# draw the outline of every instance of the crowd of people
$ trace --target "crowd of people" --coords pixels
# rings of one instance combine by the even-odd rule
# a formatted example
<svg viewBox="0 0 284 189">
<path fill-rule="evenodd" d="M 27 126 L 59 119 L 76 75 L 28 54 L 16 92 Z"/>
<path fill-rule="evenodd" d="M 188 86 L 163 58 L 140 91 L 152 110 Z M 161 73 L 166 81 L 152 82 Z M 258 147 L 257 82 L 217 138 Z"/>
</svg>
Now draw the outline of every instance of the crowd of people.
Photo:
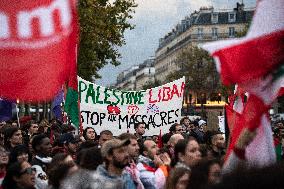
<svg viewBox="0 0 284 189">
<path fill-rule="evenodd" d="M 280 182 L 284 177 L 284 167 L 281 163 L 283 156 L 283 149 L 284 127 L 281 121 L 274 124 L 273 128 L 276 153 L 280 163 L 265 168 L 252 168 L 248 169 L 241 164 L 227 174 L 223 173 L 227 142 L 224 133 L 217 130 L 211 130 L 205 120 L 191 120 L 185 116 L 180 123 L 176 123 L 171 126 L 168 132 L 161 137 L 157 136 L 144 136 L 145 130 L 145 123 L 134 123 L 135 133 L 124 133 L 117 136 L 109 130 L 103 130 L 98 134 L 94 128 L 88 126 L 80 135 L 76 135 L 76 129 L 68 124 L 63 124 L 55 119 L 50 121 L 44 120 L 37 122 L 33 120 L 25 120 L 19 126 L 17 122 L 9 121 L 0 123 L 0 177 L 1 189 L 101 189 L 184 189 L 221 188 L 254 188 L 258 187 L 277 188 L 284 188 L 284 184 Z M 245 161 L 242 157 L 246 147 L 253 138 L 253 135 L 243 134 L 239 139 L 234 152 L 240 160 Z"/>
</svg>

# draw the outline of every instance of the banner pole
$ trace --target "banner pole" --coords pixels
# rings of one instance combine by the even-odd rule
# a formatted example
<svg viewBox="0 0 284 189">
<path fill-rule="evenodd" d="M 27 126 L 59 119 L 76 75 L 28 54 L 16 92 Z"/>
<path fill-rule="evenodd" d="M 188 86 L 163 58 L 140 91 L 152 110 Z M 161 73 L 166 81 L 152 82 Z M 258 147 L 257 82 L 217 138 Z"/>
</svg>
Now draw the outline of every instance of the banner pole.
<svg viewBox="0 0 284 189">
<path fill-rule="evenodd" d="M 17 116 L 18 128 L 20 128 L 19 114 L 18 105 L 19 103 L 19 99 L 17 99 L 16 104 L 16 110 Z"/>
<path fill-rule="evenodd" d="M 83 136 L 83 129 L 81 117 L 80 110 L 80 99 L 78 94 L 78 109 L 79 123 L 79 130 L 78 128 L 79 132 L 79 135 L 82 136 Z M 75 47 L 76 65 L 78 62 L 78 42 Z M 78 89 L 77 90 L 78 92 Z"/>
<path fill-rule="evenodd" d="M 79 112 L 78 110 L 79 122 L 79 135 L 82 136 L 83 134 L 83 130 L 82 121 L 80 113 L 80 101 L 78 98 L 78 108 Z"/>
</svg>

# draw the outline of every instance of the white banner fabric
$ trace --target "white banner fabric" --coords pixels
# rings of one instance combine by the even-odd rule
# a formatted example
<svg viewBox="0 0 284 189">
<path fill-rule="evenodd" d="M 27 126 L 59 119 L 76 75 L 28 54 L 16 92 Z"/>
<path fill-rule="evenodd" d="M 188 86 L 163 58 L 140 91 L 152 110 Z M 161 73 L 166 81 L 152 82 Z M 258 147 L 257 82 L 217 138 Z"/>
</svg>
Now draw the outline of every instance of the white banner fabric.
<svg viewBox="0 0 284 189">
<path fill-rule="evenodd" d="M 134 123 L 139 122 L 145 122 L 146 130 L 145 136 L 159 135 L 160 128 L 163 134 L 167 133 L 171 125 L 180 121 L 184 90 L 185 86 L 185 77 L 158 87 L 139 91 L 122 91 L 115 89 L 111 89 L 100 86 L 82 79 L 83 78 L 78 77 L 78 84 L 80 100 L 80 109 L 83 128 L 89 127 L 93 127 L 98 134 L 103 130 L 109 130 L 116 136 L 122 133 L 129 131 L 130 133 L 134 133 Z"/>
</svg>

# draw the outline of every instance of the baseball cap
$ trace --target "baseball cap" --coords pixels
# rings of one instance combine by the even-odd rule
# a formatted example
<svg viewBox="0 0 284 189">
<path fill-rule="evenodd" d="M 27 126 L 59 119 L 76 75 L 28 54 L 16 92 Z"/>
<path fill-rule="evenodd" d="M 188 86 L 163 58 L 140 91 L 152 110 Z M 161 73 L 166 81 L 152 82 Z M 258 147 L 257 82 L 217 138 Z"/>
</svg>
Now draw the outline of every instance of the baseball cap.
<svg viewBox="0 0 284 189">
<path fill-rule="evenodd" d="M 102 145 L 101 152 L 102 157 L 106 157 L 112 150 L 118 148 L 129 145 L 130 144 L 130 140 L 129 139 L 123 140 L 116 139 L 112 139 L 107 141 Z"/>
<path fill-rule="evenodd" d="M 201 119 L 198 123 L 199 127 L 200 126 L 207 123 L 205 122 L 207 121 L 202 120 Z"/>
<path fill-rule="evenodd" d="M 63 144 L 66 143 L 76 143 L 80 141 L 80 138 L 75 136 L 71 133 L 66 133 L 62 135 L 61 135 L 59 139 L 59 143 Z"/>
</svg>

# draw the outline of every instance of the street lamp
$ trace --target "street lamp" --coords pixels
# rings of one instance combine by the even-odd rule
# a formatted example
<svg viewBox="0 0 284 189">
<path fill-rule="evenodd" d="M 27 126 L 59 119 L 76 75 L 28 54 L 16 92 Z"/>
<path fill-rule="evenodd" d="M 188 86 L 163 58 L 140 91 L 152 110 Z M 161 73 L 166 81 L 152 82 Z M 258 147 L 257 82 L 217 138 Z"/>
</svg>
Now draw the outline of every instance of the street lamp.
<svg viewBox="0 0 284 189">
<path fill-rule="evenodd" d="M 206 117 L 205 107 L 204 102 L 206 105 L 206 94 L 202 93 L 201 96 L 201 116 L 204 120 Z"/>
<path fill-rule="evenodd" d="M 217 96 L 218 105 L 220 103 L 221 99 L 221 93 L 218 93 L 218 98 Z"/>
</svg>

